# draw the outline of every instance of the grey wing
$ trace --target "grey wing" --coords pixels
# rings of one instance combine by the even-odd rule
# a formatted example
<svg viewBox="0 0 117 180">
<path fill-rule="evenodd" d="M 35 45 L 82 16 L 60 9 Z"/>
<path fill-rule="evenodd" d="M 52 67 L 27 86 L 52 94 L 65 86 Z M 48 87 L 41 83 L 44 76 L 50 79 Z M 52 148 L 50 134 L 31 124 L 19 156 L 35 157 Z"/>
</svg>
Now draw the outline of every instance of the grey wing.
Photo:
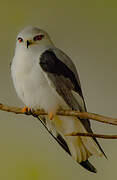
<svg viewBox="0 0 117 180">
<path fill-rule="evenodd" d="M 67 65 L 72 71 L 73 73 L 74 71 L 74 74 L 78 83 L 81 89 L 81 85 L 78 73 L 75 66 L 73 62 L 69 57 L 70 56 L 68 56 L 61 50 L 57 48 L 55 48 L 54 51 L 58 58 L 62 60 L 61 61 Z M 85 102 L 82 91 L 82 88 L 81 90 L 81 95 L 80 93 L 83 103 L 83 109 L 86 113 L 87 110 Z M 87 118 L 87 121 L 85 121 L 85 125 L 89 128 L 90 128 L 90 122 Z"/>
<path fill-rule="evenodd" d="M 74 73 L 78 83 L 81 89 L 81 85 L 77 70 L 76 69 L 76 68 L 73 62 L 69 57 L 70 56 L 67 56 L 64 52 L 57 48 L 55 48 L 54 51 L 58 58 L 60 58 L 62 62 L 66 64 Z M 84 121 L 82 120 L 81 120 L 85 127 L 88 131 L 88 132 L 93 133 L 93 131 L 92 131 L 89 119 L 88 119 Z M 96 138 L 95 137 L 93 138 L 98 145 L 101 150 L 106 158 L 107 158 L 107 157 L 103 150 L 99 144 Z M 83 95 L 83 92 L 82 94 L 81 92 L 81 96 L 84 104 L 84 109 L 87 113 L 87 110 Z M 81 91 L 82 92 L 82 89 Z"/>
<path fill-rule="evenodd" d="M 64 95 L 67 95 L 65 94 L 67 93 L 63 94 L 64 98 L 71 103 L 71 98 L 72 100 L 72 104 L 74 104 L 74 108 L 75 107 L 81 111 L 87 111 L 83 95 L 81 87 L 80 79 L 79 78 L 78 73 L 74 64 L 72 60 L 61 50 L 57 48 L 54 48 L 53 51 L 58 59 L 60 60 L 73 72 L 77 82 L 77 86 L 79 86 L 79 89 L 75 89 L 75 90 L 78 94 L 76 95 L 79 97 L 79 101 L 81 102 L 78 102 L 78 100 L 76 104 L 76 99 L 75 98 L 71 92 L 68 92 L 69 96 L 70 97 Z M 61 93 L 64 93 L 63 90 L 65 91 L 66 87 L 63 87 L 66 85 L 69 86 L 67 85 L 71 86 L 67 88 L 72 89 L 74 90 L 73 87 L 74 86 L 71 81 L 67 78 L 63 78 L 65 77 L 63 76 L 62 75 L 60 80 L 60 75 L 59 77 L 56 76 L 57 81 L 55 80 L 55 76 L 53 77 L 49 73 L 50 78 L 52 78 L 54 82 L 55 83 L 56 83 L 57 88 L 59 91 L 60 84 L 63 89 Z M 85 126 L 87 126 L 87 129 L 90 129 L 90 122 L 88 119 L 84 121 L 82 121 Z M 73 107 L 72 109 L 74 109 Z M 62 82 L 61 80 L 62 79 Z"/>
<path fill-rule="evenodd" d="M 53 49 L 54 52 L 58 58 L 59 59 L 70 68 L 68 69 L 71 69 L 73 73 L 74 72 L 76 78 L 78 82 L 78 83 L 80 86 L 81 87 L 80 79 L 79 78 L 78 73 L 75 66 L 73 62 L 70 58 L 70 57 L 66 55 L 63 51 L 57 48 Z"/>
<path fill-rule="evenodd" d="M 60 50 L 56 48 L 52 49 L 49 49 L 47 50 L 41 55 L 39 64 L 43 70 L 47 75 L 50 80 L 53 84 L 56 90 L 60 96 L 61 96 L 71 109 L 79 111 L 86 111 L 86 108 L 82 92 L 79 78 L 75 66 L 69 57 Z M 89 121 L 87 118 L 85 121 L 80 119 L 82 123 L 88 132 L 92 132 Z M 101 150 L 105 156 L 106 156 L 96 139 L 97 138 L 93 138 L 98 145 Z M 73 93 L 74 92 L 77 94 L 78 98 L 79 99 L 76 99 Z"/>
<path fill-rule="evenodd" d="M 48 77 L 53 83 L 56 90 L 59 93 L 60 97 L 61 95 L 65 101 L 73 110 L 86 111 L 86 108 L 83 96 L 80 82 L 76 68 L 71 59 L 64 53 L 59 49 L 55 48 L 53 49 L 46 50 L 41 56 L 40 59 L 40 65 L 45 72 L 47 73 Z M 90 126 L 89 120 L 88 120 L 86 121 L 85 122 L 85 127 L 86 125 L 88 129 Z M 78 99 L 75 98 L 73 92 L 76 92 Z M 83 122 L 84 124 L 84 121 Z"/>
</svg>

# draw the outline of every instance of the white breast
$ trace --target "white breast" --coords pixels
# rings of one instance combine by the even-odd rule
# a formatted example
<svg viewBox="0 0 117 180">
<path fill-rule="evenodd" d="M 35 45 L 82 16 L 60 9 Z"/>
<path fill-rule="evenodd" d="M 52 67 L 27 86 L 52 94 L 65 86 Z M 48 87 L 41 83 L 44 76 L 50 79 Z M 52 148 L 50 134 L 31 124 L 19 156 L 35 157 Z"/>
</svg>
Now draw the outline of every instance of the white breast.
<svg viewBox="0 0 117 180">
<path fill-rule="evenodd" d="M 39 64 L 39 53 L 38 56 L 34 55 L 30 52 L 28 53 L 22 52 L 16 52 L 16 53 L 13 60 L 11 68 L 12 75 L 14 86 L 18 95 L 25 105 L 34 109 L 41 108 L 45 109 L 47 112 L 54 111 L 60 106 L 66 106 L 65 102 L 64 101 L 57 93 L 54 88 L 52 88 L 48 82 L 45 74 L 42 70 Z"/>
</svg>

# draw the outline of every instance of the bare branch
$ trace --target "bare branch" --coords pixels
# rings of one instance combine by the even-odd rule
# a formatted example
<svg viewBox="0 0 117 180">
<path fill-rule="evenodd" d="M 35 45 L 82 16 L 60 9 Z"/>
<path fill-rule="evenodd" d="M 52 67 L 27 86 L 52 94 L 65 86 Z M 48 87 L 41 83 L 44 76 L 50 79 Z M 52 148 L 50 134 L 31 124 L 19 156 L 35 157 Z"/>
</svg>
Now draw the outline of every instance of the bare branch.
<svg viewBox="0 0 117 180">
<path fill-rule="evenodd" d="M 99 122 L 115 125 L 117 125 L 117 119 L 111 118 L 96 114 L 87 112 L 81 112 L 69 110 L 60 110 L 55 114 L 62 116 L 74 116 L 79 117 L 79 118 L 84 120 L 87 119 L 91 119 Z M 3 104 L 0 104 L 0 110 L 10 112 L 17 114 L 24 114 L 26 113 L 22 112 L 22 108 L 15 107 L 11 107 Z M 38 115 L 36 116 L 41 115 L 47 115 L 47 113 L 43 110 L 35 110 L 37 111 L 33 111 L 33 115 Z M 31 113 L 26 114 L 28 115 L 32 115 Z"/>
</svg>

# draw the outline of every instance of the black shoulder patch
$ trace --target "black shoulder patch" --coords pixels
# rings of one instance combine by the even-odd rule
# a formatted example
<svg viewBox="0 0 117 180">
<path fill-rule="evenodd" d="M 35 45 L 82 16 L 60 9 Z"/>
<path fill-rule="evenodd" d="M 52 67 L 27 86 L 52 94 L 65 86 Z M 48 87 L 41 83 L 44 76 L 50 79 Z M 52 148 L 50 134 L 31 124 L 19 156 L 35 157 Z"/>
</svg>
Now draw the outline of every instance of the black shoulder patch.
<svg viewBox="0 0 117 180">
<path fill-rule="evenodd" d="M 74 86 L 75 91 L 79 93 L 82 97 L 82 93 L 81 88 L 77 81 L 76 76 L 75 78 L 74 72 L 71 71 L 67 65 L 63 63 L 60 59 L 58 59 L 54 52 L 51 50 L 47 50 L 41 55 L 40 60 L 40 62 L 39 63 L 42 69 L 46 72 L 52 73 L 58 75 L 58 76 L 61 75 L 65 77 L 70 79 Z"/>
</svg>

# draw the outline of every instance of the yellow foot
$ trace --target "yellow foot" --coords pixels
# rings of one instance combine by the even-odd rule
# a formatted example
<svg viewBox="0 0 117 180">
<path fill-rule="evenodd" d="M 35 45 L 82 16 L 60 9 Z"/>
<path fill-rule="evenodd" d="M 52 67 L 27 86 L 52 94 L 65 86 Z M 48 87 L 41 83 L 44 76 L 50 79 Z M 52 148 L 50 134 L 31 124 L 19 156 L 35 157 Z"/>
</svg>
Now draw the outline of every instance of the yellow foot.
<svg viewBox="0 0 117 180">
<path fill-rule="evenodd" d="M 25 108 L 22 108 L 22 112 L 28 114 L 32 113 L 31 112 L 31 108 L 27 107 L 23 107 Z"/>
<path fill-rule="evenodd" d="M 50 120 L 52 120 L 54 115 L 52 114 L 54 113 L 50 112 L 49 115 L 48 115 Z"/>
</svg>

